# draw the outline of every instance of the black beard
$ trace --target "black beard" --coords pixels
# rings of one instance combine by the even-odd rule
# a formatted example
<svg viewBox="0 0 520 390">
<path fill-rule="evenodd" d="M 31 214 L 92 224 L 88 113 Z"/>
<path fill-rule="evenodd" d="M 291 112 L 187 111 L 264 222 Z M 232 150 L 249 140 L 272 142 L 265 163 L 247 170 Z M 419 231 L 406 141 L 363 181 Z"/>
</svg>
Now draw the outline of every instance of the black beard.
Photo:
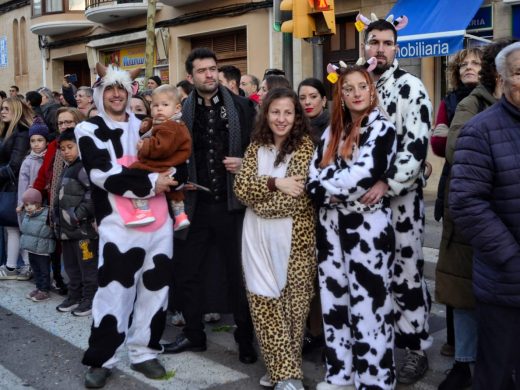
<svg viewBox="0 0 520 390">
<path fill-rule="evenodd" d="M 379 76 L 381 76 L 384 72 L 390 68 L 390 66 L 388 65 L 379 65 L 379 63 L 373 71 L 373 73 Z"/>
</svg>

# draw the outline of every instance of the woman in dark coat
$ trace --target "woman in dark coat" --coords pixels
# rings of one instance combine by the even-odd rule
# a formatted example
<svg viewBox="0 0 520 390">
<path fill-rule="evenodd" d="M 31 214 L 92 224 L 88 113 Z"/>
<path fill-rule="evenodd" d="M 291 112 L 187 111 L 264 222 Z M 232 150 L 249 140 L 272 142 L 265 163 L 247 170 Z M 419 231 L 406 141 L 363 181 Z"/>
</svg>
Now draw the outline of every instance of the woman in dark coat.
<svg viewBox="0 0 520 390">
<path fill-rule="evenodd" d="M 448 202 L 445 200 L 443 212 L 443 229 L 438 261 L 436 271 L 436 300 L 453 308 L 455 339 L 455 362 L 447 377 L 439 386 L 439 390 L 460 389 L 471 385 L 472 381 L 470 366 L 475 360 L 476 356 L 477 336 L 476 330 L 475 301 L 472 286 L 472 248 L 454 224 L 448 208 Z M 471 93 L 458 104 L 448 132 L 445 157 L 448 164 L 452 164 L 456 140 L 460 130 L 467 121 L 496 102 L 503 95 L 498 81 L 494 60 L 499 51 L 511 42 L 492 43 L 484 49 L 482 57 L 480 75 L 480 83 L 473 89 Z M 448 175 L 445 186 L 444 199 L 448 199 L 450 180 Z"/>
<path fill-rule="evenodd" d="M 481 66 L 481 61 L 482 53 L 479 47 L 470 49 L 464 49 L 455 54 L 449 65 L 449 72 L 450 84 L 453 89 L 448 94 L 441 102 L 438 110 L 434 132 L 431 138 L 431 144 L 433 152 L 438 156 L 444 158 L 445 156 L 446 143 L 449 127 L 453 119 L 457 105 L 463 99 L 475 88 L 479 81 L 479 73 Z M 438 187 L 438 191 L 435 206 L 434 216 L 437 221 L 441 221 L 444 211 L 444 205 L 446 182 L 451 168 L 449 163 L 445 161 Z M 453 308 L 447 305 L 446 310 L 447 336 L 447 341 L 441 348 L 441 354 L 447 356 L 453 356 L 455 343 L 453 319 Z"/>
<path fill-rule="evenodd" d="M 0 116 L 0 136 L 1 140 L 0 153 L 0 191 L 5 192 L 17 191 L 18 174 L 23 161 L 30 149 L 30 145 L 28 128 L 32 125 L 33 119 L 33 113 L 30 107 L 17 98 L 8 98 L 2 101 Z M 7 236 L 6 248 L 7 258 L 6 264 L 0 266 L 0 280 L 29 280 L 32 275 L 27 254 L 23 257 L 24 266 L 17 270 L 17 263 L 20 250 L 19 240 L 20 238 L 19 226 L 4 226 Z"/>
</svg>

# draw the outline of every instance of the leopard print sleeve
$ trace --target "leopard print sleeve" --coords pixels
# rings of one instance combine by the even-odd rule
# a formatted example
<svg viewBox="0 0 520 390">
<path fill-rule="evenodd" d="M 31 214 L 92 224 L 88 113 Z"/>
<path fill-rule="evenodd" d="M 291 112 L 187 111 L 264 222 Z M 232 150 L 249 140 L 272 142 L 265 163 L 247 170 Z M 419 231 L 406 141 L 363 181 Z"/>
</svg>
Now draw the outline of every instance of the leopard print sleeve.
<svg viewBox="0 0 520 390">
<path fill-rule="evenodd" d="M 275 191 L 266 201 L 260 202 L 252 206 L 256 214 L 264 218 L 276 218 L 291 217 L 298 213 L 312 209 L 309 197 L 305 193 L 296 198 L 290 196 L 279 191 Z M 309 166 L 313 153 L 313 144 L 309 137 L 305 137 L 299 148 L 295 151 L 288 168 L 286 177 L 291 176 L 299 175 L 304 177 L 308 177 Z"/>
<path fill-rule="evenodd" d="M 234 192 L 238 199 L 246 206 L 251 207 L 260 202 L 267 200 L 272 195 L 267 186 L 268 176 L 258 176 L 258 170 L 257 157 L 259 146 L 258 144 L 253 142 L 247 148 L 242 162 L 242 166 L 239 172 L 235 177 L 234 186 Z"/>
</svg>

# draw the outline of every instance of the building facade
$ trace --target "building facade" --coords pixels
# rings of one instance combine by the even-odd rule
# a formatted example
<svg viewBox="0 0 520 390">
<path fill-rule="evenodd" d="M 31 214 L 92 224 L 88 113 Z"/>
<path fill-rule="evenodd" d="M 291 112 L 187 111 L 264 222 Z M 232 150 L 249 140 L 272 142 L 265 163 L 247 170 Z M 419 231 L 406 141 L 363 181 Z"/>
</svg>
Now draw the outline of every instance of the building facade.
<svg viewBox="0 0 520 390">
<path fill-rule="evenodd" d="M 146 27 L 148 0 L 0 0 L 0 89 L 7 90 L 11 84 L 19 85 L 21 93 L 44 85 L 54 90 L 59 90 L 65 74 L 77 74 L 77 85 L 91 85 L 95 79 L 94 67 L 97 61 L 107 64 L 114 62 L 126 70 L 144 66 Z M 274 17 L 273 1 L 259 0 L 163 0 L 156 5 L 156 41 L 154 71 L 165 82 L 173 84 L 185 78 L 184 61 L 191 48 L 205 46 L 212 48 L 217 54 L 220 64 L 234 64 L 243 72 L 262 76 L 266 68 L 284 68 L 283 34 L 273 30 Z M 323 47 L 322 64 L 344 60 L 353 62 L 362 54 L 360 36 L 353 25 L 358 12 L 368 15 L 372 12 L 381 17 L 385 16 L 397 1 L 394 0 L 335 0 L 337 34 L 326 39 Z M 429 57 L 400 61 L 404 66 L 423 80 L 436 107 L 447 90 L 445 73 L 446 57 Z M 490 8 L 491 26 L 484 29 L 486 36 L 495 39 L 517 34 L 513 14 L 520 20 L 520 0 L 486 0 L 481 4 Z M 302 79 L 313 75 L 313 45 L 301 39 L 293 39 L 293 81 L 296 86 Z M 474 28 L 479 31 L 480 20 L 474 20 Z M 434 176 L 429 187 L 432 191 L 437 180 Z M 433 166 L 438 167 L 441 163 L 432 157 Z"/>
</svg>

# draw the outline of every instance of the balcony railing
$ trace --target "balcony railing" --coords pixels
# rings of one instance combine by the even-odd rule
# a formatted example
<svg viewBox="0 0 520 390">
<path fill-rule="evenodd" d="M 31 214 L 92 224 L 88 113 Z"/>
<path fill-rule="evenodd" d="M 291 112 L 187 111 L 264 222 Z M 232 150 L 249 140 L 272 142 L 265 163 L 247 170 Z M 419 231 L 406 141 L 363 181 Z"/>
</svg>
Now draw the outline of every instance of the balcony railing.
<svg viewBox="0 0 520 390">
<path fill-rule="evenodd" d="M 126 4 L 131 3 L 142 3 L 145 1 L 141 0 L 85 0 L 85 10 L 87 10 L 90 8 L 98 7 L 108 5 Z"/>
</svg>

